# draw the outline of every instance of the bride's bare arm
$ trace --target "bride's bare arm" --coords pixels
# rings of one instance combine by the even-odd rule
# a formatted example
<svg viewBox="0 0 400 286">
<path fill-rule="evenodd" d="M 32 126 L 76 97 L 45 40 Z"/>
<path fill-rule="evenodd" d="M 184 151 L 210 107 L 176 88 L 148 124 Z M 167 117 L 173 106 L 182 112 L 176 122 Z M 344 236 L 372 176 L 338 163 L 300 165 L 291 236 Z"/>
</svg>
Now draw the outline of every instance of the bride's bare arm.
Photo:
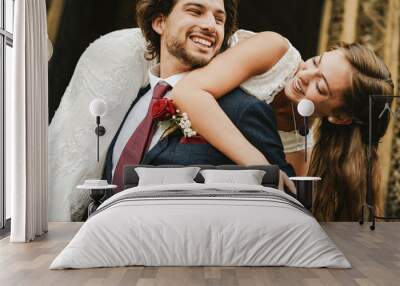
<svg viewBox="0 0 400 286">
<path fill-rule="evenodd" d="M 244 165 L 269 163 L 264 155 L 247 140 L 219 106 L 216 99 L 226 94 L 251 77 L 266 72 L 285 54 L 288 48 L 288 43 L 281 35 L 271 32 L 262 32 L 247 39 L 217 56 L 207 66 L 193 71 L 180 81 L 177 86 L 173 89 L 172 98 L 180 110 L 188 113 L 194 129 L 216 148 L 237 164 Z"/>
</svg>

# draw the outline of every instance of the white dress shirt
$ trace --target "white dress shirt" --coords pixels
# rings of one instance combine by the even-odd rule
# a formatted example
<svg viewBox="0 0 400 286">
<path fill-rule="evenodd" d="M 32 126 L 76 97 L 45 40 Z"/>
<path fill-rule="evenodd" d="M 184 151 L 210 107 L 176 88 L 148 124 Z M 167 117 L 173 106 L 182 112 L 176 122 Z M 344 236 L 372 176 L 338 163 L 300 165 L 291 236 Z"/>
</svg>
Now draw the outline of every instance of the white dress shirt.
<svg viewBox="0 0 400 286">
<path fill-rule="evenodd" d="M 129 139 L 139 125 L 145 117 L 148 111 L 151 100 L 153 95 L 153 91 L 156 85 L 160 82 L 165 82 L 173 88 L 187 73 L 182 73 L 171 76 L 165 79 L 159 77 L 160 72 L 160 68 L 159 64 L 149 70 L 149 76 L 150 88 L 138 101 L 133 107 L 130 111 L 122 127 L 114 146 L 112 157 L 113 164 L 113 168 L 112 173 L 113 175 L 119 159 L 123 150 Z M 158 126 L 157 128 L 151 142 L 149 149 L 150 150 L 158 143 L 164 130 Z M 170 91 L 163 97 L 170 98 Z"/>
</svg>

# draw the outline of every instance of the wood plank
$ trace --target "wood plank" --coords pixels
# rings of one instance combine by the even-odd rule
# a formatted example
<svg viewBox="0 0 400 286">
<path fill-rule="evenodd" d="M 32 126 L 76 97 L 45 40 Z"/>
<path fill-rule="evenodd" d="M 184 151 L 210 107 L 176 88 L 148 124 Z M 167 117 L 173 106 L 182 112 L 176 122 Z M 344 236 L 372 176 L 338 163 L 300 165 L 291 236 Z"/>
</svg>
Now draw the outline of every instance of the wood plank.
<svg viewBox="0 0 400 286">
<path fill-rule="evenodd" d="M 49 233 L 29 244 L 9 243 L 8 238 L 0 241 L 0 285 L 4 286 L 29 285 L 64 285 L 68 286 L 77 285 L 104 285 L 169 286 L 192 285 L 204 286 L 225 285 L 234 286 L 297 285 L 398 285 L 398 273 L 400 273 L 400 222 L 378 222 L 376 231 L 370 231 L 367 225 L 361 226 L 356 223 L 325 223 L 321 224 L 330 237 L 344 253 L 352 264 L 353 269 L 316 269 L 281 267 L 146 267 L 142 266 L 75 270 L 48 270 L 50 263 L 67 244 L 81 226 L 81 223 L 49 223 Z"/>
</svg>

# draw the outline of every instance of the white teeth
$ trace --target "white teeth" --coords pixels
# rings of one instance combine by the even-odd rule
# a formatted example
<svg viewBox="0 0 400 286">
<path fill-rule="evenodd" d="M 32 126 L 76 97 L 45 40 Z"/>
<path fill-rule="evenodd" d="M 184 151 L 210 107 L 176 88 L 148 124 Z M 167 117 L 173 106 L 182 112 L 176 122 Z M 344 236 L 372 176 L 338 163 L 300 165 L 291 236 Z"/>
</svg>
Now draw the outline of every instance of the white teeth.
<svg viewBox="0 0 400 286">
<path fill-rule="evenodd" d="M 207 40 L 196 37 L 193 37 L 192 40 L 193 42 L 201 44 L 205 46 L 210 47 L 212 46 L 212 42 L 211 42 Z"/>
</svg>

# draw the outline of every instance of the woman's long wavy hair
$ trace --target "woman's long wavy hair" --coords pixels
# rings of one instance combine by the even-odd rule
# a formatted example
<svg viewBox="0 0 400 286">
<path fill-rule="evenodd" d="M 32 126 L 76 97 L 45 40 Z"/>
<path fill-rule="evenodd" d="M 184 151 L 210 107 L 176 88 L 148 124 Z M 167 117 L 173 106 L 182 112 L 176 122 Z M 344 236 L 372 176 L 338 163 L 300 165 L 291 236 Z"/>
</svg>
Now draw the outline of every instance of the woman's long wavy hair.
<svg viewBox="0 0 400 286">
<path fill-rule="evenodd" d="M 313 212 L 317 219 L 323 221 L 335 220 L 344 221 L 358 220 L 367 190 L 367 153 L 368 143 L 369 95 L 393 95 L 394 88 L 390 73 L 385 64 L 370 50 L 359 44 L 341 44 L 331 48 L 340 50 L 345 56 L 352 68 L 351 79 L 351 86 L 343 94 L 344 104 L 334 113 L 350 116 L 353 120 L 350 125 L 338 125 L 330 123 L 328 118 L 321 118 L 316 122 L 315 143 L 311 157 L 308 174 L 312 176 L 318 176 L 322 178 L 316 193 Z M 377 150 L 379 141 L 385 133 L 389 123 L 389 113 L 387 112 L 379 119 L 380 114 L 386 102 L 392 103 L 392 99 L 375 101 L 372 116 L 372 139 L 373 143 L 372 150 L 372 200 L 377 209 L 378 215 L 382 210 L 382 196 L 380 192 L 380 171 Z"/>
<path fill-rule="evenodd" d="M 160 35 L 152 29 L 152 21 L 161 15 L 168 16 L 172 11 L 178 0 L 138 0 L 136 7 L 136 20 L 138 25 L 141 29 L 144 36 L 147 42 L 145 57 L 148 60 L 159 59 L 160 53 Z M 237 28 L 237 20 L 238 0 L 224 0 L 224 5 L 226 17 L 224 32 L 225 34 L 221 49 L 223 52 L 228 46 L 228 42 L 231 36 Z"/>
</svg>

